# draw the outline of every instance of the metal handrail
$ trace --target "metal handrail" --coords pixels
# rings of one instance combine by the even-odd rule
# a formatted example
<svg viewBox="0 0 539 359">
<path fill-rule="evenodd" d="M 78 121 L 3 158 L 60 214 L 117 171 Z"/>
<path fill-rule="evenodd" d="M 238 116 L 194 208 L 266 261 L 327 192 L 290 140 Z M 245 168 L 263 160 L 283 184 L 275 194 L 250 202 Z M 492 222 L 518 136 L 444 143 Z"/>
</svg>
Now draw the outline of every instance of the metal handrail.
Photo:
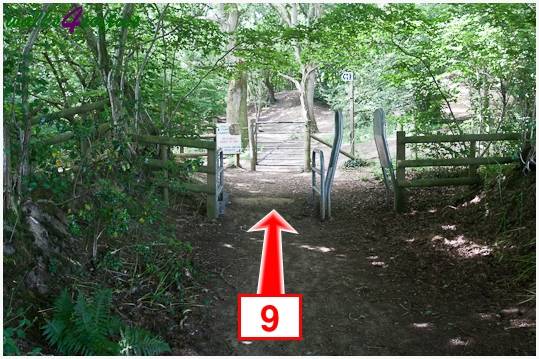
<svg viewBox="0 0 539 359">
<path fill-rule="evenodd" d="M 320 215 L 322 220 L 324 220 L 331 217 L 331 190 L 335 173 L 337 168 L 338 158 L 341 149 L 343 132 L 343 117 L 341 111 L 335 111 L 335 134 L 327 172 L 325 169 L 324 162 L 324 155 L 322 151 L 318 149 L 314 149 L 312 152 L 312 163 L 311 167 L 312 175 L 312 192 L 313 200 L 314 202 L 315 192 L 320 195 Z M 316 168 L 316 154 L 318 154 L 320 158 L 320 168 Z M 320 175 L 320 186 L 317 188 L 316 181 L 316 174 Z"/>
<path fill-rule="evenodd" d="M 337 166 L 339 154 L 341 149 L 344 126 L 343 116 L 341 111 L 335 111 L 335 132 L 332 150 L 331 154 L 327 173 L 326 178 L 326 182 L 325 187 L 327 192 L 325 196 L 326 198 L 327 218 L 331 218 L 331 192 L 333 181 Z"/>
<path fill-rule="evenodd" d="M 325 196 L 326 192 L 325 187 L 325 180 L 324 175 L 325 171 L 324 162 L 324 155 L 323 151 L 315 148 L 312 152 L 312 163 L 311 167 L 312 175 L 312 199 L 314 203 L 315 197 L 315 193 L 318 193 L 320 197 L 320 215 L 322 220 L 326 219 L 325 218 L 326 212 L 325 204 L 326 206 L 326 200 Z M 318 154 L 320 159 L 320 168 L 316 168 L 316 154 Z M 316 177 L 317 173 L 320 177 L 320 185 L 318 188 L 316 185 Z"/>
<path fill-rule="evenodd" d="M 395 171 L 394 171 L 391 158 L 387 141 L 386 129 L 385 114 L 382 108 L 378 108 L 373 115 L 373 126 L 374 138 L 379 158 L 387 195 L 386 198 L 389 198 L 389 192 L 395 189 Z"/>
</svg>

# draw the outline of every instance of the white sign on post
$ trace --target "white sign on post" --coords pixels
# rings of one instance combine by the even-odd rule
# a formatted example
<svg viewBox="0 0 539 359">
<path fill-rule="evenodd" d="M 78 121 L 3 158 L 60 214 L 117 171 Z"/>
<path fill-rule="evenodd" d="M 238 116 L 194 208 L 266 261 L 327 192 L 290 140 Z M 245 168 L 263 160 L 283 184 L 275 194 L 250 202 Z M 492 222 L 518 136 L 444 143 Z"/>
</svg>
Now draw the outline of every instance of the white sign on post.
<svg viewBox="0 0 539 359">
<path fill-rule="evenodd" d="M 343 71 L 341 75 L 341 79 L 345 82 L 348 82 L 353 81 L 353 72 L 351 71 Z"/>
<path fill-rule="evenodd" d="M 239 126 L 225 123 L 217 123 L 216 126 L 216 136 L 217 148 L 222 148 L 224 155 L 231 154 L 237 154 L 241 152 L 241 136 L 239 132 Z"/>
</svg>

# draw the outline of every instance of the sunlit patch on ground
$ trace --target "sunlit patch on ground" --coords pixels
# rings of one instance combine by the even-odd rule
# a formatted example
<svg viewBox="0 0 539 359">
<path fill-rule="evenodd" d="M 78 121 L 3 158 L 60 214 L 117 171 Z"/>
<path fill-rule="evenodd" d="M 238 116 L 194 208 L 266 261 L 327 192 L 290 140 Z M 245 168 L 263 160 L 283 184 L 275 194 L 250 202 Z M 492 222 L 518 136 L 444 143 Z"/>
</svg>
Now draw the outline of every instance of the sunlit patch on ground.
<svg viewBox="0 0 539 359">
<path fill-rule="evenodd" d="M 385 268 L 388 266 L 384 263 L 386 262 L 380 261 L 375 261 L 371 262 L 371 264 L 372 266 Z"/>
<path fill-rule="evenodd" d="M 462 204 L 462 207 L 466 207 L 471 204 L 479 204 L 481 202 L 482 198 L 481 196 L 477 195 L 473 198 L 473 199 L 468 202 L 464 202 L 466 203 Z"/>
<path fill-rule="evenodd" d="M 513 307 L 511 308 L 507 308 L 503 309 L 500 311 L 502 315 L 507 316 L 515 316 L 521 314 L 519 308 Z"/>
<path fill-rule="evenodd" d="M 418 323 L 412 323 L 412 327 L 418 329 L 431 329 L 433 328 L 433 324 L 428 322 L 422 322 Z"/>
<path fill-rule="evenodd" d="M 459 235 L 453 238 L 454 239 L 449 239 L 439 235 L 435 235 L 431 240 L 433 242 L 444 247 L 445 248 L 455 255 L 465 258 L 469 258 L 487 256 L 492 253 L 492 248 L 486 245 L 481 245 L 474 242 L 468 239 L 466 239 L 464 235 Z"/>
<path fill-rule="evenodd" d="M 482 320 L 488 321 L 496 319 L 496 315 L 493 313 L 477 313 L 477 316 Z"/>
<path fill-rule="evenodd" d="M 301 248 L 319 252 L 324 253 L 335 251 L 335 250 L 336 249 L 327 247 L 321 246 L 317 246 L 303 245 L 298 246 Z"/>
<path fill-rule="evenodd" d="M 449 340 L 449 345 L 454 346 L 467 346 L 473 343 L 473 341 L 471 338 L 467 338 L 457 337 Z"/>
<path fill-rule="evenodd" d="M 530 328 L 535 328 L 536 324 L 535 320 L 521 318 L 523 319 L 511 319 L 510 322 L 510 326 L 505 328 L 506 329 Z"/>
</svg>

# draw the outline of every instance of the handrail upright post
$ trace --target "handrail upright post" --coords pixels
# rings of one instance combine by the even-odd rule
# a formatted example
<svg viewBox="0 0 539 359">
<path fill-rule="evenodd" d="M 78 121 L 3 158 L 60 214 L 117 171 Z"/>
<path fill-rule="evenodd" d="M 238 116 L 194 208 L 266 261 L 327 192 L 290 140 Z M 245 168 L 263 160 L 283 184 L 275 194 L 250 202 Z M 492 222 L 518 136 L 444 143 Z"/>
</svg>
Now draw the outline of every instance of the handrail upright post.
<svg viewBox="0 0 539 359">
<path fill-rule="evenodd" d="M 405 131 L 397 131 L 397 135 L 396 139 L 397 143 L 396 150 L 396 158 L 397 162 L 396 167 L 396 179 L 394 187 L 394 204 L 396 212 L 403 212 L 405 208 L 405 194 L 404 189 L 400 186 L 405 180 L 405 167 L 400 161 L 406 159 L 406 154 Z"/>
<path fill-rule="evenodd" d="M 216 177 L 217 165 L 216 150 L 212 149 L 208 150 L 207 167 L 208 167 L 207 180 L 208 189 L 207 200 L 207 218 L 217 218 L 218 212 L 217 195 L 218 197 L 217 188 L 217 182 Z"/>
<path fill-rule="evenodd" d="M 326 210 L 327 212 L 326 205 L 327 200 L 326 197 L 325 174 L 325 166 L 323 153 L 321 150 L 320 155 L 320 196 L 321 200 L 320 205 L 321 219 L 323 222 L 326 218 Z"/>
<path fill-rule="evenodd" d="M 314 189 L 316 185 L 316 173 L 314 169 L 316 168 L 316 155 L 315 151 L 312 151 L 312 157 L 311 162 L 312 160 L 311 171 L 311 181 L 312 187 L 311 185 L 312 193 L 312 200 L 314 204 L 315 198 L 315 189 Z"/>
<path fill-rule="evenodd" d="M 315 194 L 317 190 L 316 183 L 316 176 L 318 172 L 320 175 L 320 184 L 319 188 L 320 202 L 320 214 L 321 220 L 325 220 L 326 216 L 326 206 L 325 173 L 324 156 L 323 151 L 315 148 L 312 152 L 312 164 L 311 168 L 312 178 L 312 193 L 313 203 L 314 203 L 316 196 Z M 318 169 L 316 165 L 316 157 L 317 153 L 319 156 L 319 160 L 320 168 Z"/>
</svg>

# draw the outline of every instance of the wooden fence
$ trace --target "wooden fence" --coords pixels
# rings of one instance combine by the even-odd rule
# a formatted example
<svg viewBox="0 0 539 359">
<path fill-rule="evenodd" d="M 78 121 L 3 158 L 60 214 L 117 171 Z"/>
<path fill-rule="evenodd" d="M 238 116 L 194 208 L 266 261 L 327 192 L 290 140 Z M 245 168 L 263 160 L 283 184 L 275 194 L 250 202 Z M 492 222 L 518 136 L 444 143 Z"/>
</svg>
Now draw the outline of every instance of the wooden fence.
<svg viewBox="0 0 539 359">
<path fill-rule="evenodd" d="M 164 170 L 165 178 L 169 177 L 167 169 L 179 164 L 174 160 L 168 159 L 168 147 L 175 146 L 203 149 L 208 150 L 204 153 L 197 154 L 181 153 L 175 156 L 179 158 L 207 157 L 207 165 L 196 167 L 194 172 L 205 173 L 207 177 L 206 183 L 201 184 L 193 183 L 182 183 L 181 188 L 187 191 L 207 194 L 207 216 L 210 218 L 217 218 L 219 214 L 219 198 L 223 195 L 224 179 L 224 170 L 223 153 L 221 149 L 217 149 L 215 141 L 211 140 L 180 138 L 158 136 L 142 135 L 134 135 L 133 138 L 140 143 L 155 144 L 160 145 L 160 159 L 146 159 L 145 164 L 151 168 Z M 163 193 L 165 202 L 168 203 L 170 186 L 165 182 L 163 185 Z"/>
<path fill-rule="evenodd" d="M 222 196 L 224 184 L 224 167 L 222 150 L 216 148 L 215 134 L 201 135 L 201 139 L 180 138 L 144 135 L 133 135 L 133 139 L 141 143 L 154 144 L 160 144 L 160 159 L 145 159 L 145 165 L 151 168 L 164 170 L 166 178 L 168 174 L 167 168 L 172 168 L 168 166 L 176 166 L 180 163 L 168 159 L 168 148 L 171 146 L 180 146 L 182 152 L 184 147 L 206 149 L 207 151 L 203 153 L 181 153 L 175 155 L 178 159 L 187 158 L 207 157 L 207 165 L 196 168 L 195 172 L 207 174 L 207 180 L 205 184 L 190 183 L 182 183 L 182 188 L 188 192 L 207 193 L 207 216 L 210 218 L 217 218 L 219 214 L 219 198 Z M 40 140 L 41 143 L 51 145 L 65 142 L 70 140 L 75 137 L 73 130 L 72 130 Z M 98 134 L 102 135 L 111 129 L 110 124 L 102 124 L 97 130 Z M 163 188 L 164 201 L 169 204 L 169 192 L 170 186 L 164 183 Z"/>
<path fill-rule="evenodd" d="M 517 141 L 522 140 L 522 135 L 517 133 L 477 134 L 447 135 L 407 136 L 404 131 L 397 131 L 396 166 L 396 182 L 394 188 L 395 207 L 396 211 L 400 212 L 404 211 L 406 204 L 406 197 L 405 188 L 420 187 L 470 185 L 479 183 L 480 179 L 477 175 L 477 167 L 480 165 L 514 163 L 520 160 L 516 157 L 476 157 L 477 147 L 477 142 L 480 141 L 488 142 L 493 141 Z M 447 142 L 469 142 L 470 148 L 468 157 L 461 158 L 441 159 L 426 159 L 406 160 L 406 144 L 415 143 L 444 143 Z M 468 176 L 455 178 L 432 178 L 426 179 L 406 180 L 406 168 L 429 167 L 438 167 L 440 166 L 468 166 Z"/>
</svg>

